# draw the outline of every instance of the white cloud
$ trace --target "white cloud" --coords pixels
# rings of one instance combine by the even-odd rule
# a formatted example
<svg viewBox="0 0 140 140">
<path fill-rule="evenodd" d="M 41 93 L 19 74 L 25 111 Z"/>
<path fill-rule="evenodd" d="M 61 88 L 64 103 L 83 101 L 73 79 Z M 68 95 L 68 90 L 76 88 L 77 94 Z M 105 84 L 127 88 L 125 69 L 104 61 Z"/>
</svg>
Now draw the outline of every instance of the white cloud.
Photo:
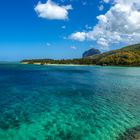
<svg viewBox="0 0 140 140">
<path fill-rule="evenodd" d="M 103 0 L 103 2 L 108 3 L 111 1 L 109 0 Z"/>
<path fill-rule="evenodd" d="M 93 40 L 97 42 L 97 44 L 101 45 L 103 47 L 107 48 L 112 44 L 116 43 L 120 43 L 120 42 L 129 44 L 133 43 L 137 43 L 140 42 L 140 0 L 115 0 L 113 5 L 106 14 L 98 16 L 97 19 L 99 20 L 97 26 L 96 24 L 93 28 L 93 30 L 85 32 L 78 32 L 74 33 L 71 35 L 70 36 L 71 39 L 82 41 L 89 40 Z"/>
<path fill-rule="evenodd" d="M 91 26 L 87 25 L 85 25 L 85 27 L 87 30 L 91 30 L 93 28 Z"/>
<path fill-rule="evenodd" d="M 66 26 L 64 25 L 60 28 L 65 29 L 66 29 Z"/>
<path fill-rule="evenodd" d="M 68 11 L 72 9 L 72 6 L 70 5 L 63 6 L 59 6 L 59 5 L 55 3 L 50 0 L 49 0 L 44 4 L 43 5 L 40 1 L 35 8 L 35 10 L 37 13 L 39 17 L 51 20 L 63 20 L 68 19 Z"/>
<path fill-rule="evenodd" d="M 83 6 L 87 5 L 87 3 L 88 2 L 84 1 L 82 3 Z"/>
<path fill-rule="evenodd" d="M 104 10 L 104 6 L 102 5 L 100 5 L 99 8 L 100 11 L 103 11 Z"/>
<path fill-rule="evenodd" d="M 74 46 L 69 47 L 74 50 L 76 50 L 78 49 Z"/>
<path fill-rule="evenodd" d="M 108 50 L 109 48 L 108 41 L 104 38 L 100 38 L 97 40 L 97 44 L 100 44 L 98 45 L 103 46 L 102 49 L 104 50 Z"/>
<path fill-rule="evenodd" d="M 69 40 L 70 39 L 81 41 L 84 41 L 86 38 L 86 33 L 84 32 L 75 32 L 77 33 L 73 33 L 73 34 L 69 36 Z"/>
</svg>

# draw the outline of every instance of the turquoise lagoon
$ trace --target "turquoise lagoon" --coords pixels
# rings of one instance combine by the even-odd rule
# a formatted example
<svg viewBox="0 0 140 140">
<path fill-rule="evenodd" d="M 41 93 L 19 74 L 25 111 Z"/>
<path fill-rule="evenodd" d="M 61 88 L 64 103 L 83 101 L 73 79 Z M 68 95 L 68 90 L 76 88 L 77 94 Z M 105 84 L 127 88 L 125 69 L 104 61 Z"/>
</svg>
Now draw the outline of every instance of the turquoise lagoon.
<svg viewBox="0 0 140 140">
<path fill-rule="evenodd" d="M 140 125 L 140 68 L 134 67 L 110 67 L 88 66 L 38 66 L 32 65 L 10 64 L 0 64 L 0 140 L 117 140 L 121 134 L 123 134 L 126 130 Z"/>
</svg>

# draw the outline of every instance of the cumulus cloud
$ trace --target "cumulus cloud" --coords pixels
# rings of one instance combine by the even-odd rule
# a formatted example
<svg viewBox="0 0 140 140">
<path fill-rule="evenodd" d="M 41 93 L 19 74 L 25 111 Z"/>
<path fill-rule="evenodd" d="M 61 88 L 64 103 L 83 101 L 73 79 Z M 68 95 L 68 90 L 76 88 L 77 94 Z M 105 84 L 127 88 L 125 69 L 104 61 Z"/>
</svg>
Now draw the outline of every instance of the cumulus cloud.
<svg viewBox="0 0 140 140">
<path fill-rule="evenodd" d="M 111 1 L 109 0 L 103 0 L 103 2 L 108 3 Z"/>
<path fill-rule="evenodd" d="M 44 4 L 43 5 L 40 1 L 34 9 L 37 13 L 39 17 L 51 20 L 64 20 L 68 19 L 68 11 L 72 9 L 72 6 L 71 5 L 61 6 L 55 3 L 50 0 L 49 0 Z"/>
<path fill-rule="evenodd" d="M 77 33 L 73 33 L 73 34 L 69 36 L 69 39 L 81 41 L 84 41 L 86 38 L 86 33 L 84 32 L 75 32 Z"/>
<path fill-rule="evenodd" d="M 77 32 L 70 35 L 70 38 L 76 40 L 82 41 L 89 40 L 93 40 L 97 42 L 97 44 L 101 45 L 102 47 L 107 48 L 112 44 L 116 43 L 120 43 L 120 42 L 129 44 L 134 43 L 140 42 L 140 0 L 115 0 L 114 3 L 114 5 L 108 10 L 106 14 L 97 16 L 98 22 L 98 24 L 94 26 L 92 30 L 91 31 L 83 32 Z"/>
</svg>

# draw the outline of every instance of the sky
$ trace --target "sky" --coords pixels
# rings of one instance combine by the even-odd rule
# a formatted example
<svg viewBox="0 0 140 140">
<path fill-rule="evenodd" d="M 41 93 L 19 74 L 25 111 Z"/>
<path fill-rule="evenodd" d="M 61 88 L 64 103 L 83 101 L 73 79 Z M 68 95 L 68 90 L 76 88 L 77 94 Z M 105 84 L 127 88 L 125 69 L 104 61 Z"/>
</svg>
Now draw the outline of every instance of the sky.
<svg viewBox="0 0 140 140">
<path fill-rule="evenodd" d="M 110 50 L 119 48 L 125 45 L 139 43 L 140 37 L 140 0 L 74 0 L 20 0 L 0 0 L 0 61 L 19 61 L 23 59 L 44 58 L 61 59 L 76 58 L 80 58 L 83 52 L 91 48 L 96 48 L 102 51 L 102 52 Z"/>
</svg>

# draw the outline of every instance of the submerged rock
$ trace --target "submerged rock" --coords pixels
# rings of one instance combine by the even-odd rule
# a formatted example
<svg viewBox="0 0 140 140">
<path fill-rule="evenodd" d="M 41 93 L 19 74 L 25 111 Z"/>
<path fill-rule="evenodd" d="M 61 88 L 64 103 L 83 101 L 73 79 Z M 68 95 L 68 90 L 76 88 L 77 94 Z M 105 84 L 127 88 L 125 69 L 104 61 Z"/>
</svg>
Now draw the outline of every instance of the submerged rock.
<svg viewBox="0 0 140 140">
<path fill-rule="evenodd" d="M 118 140 L 140 140 L 140 126 L 136 126 L 136 127 L 128 129 L 122 134 L 116 139 Z"/>
</svg>

